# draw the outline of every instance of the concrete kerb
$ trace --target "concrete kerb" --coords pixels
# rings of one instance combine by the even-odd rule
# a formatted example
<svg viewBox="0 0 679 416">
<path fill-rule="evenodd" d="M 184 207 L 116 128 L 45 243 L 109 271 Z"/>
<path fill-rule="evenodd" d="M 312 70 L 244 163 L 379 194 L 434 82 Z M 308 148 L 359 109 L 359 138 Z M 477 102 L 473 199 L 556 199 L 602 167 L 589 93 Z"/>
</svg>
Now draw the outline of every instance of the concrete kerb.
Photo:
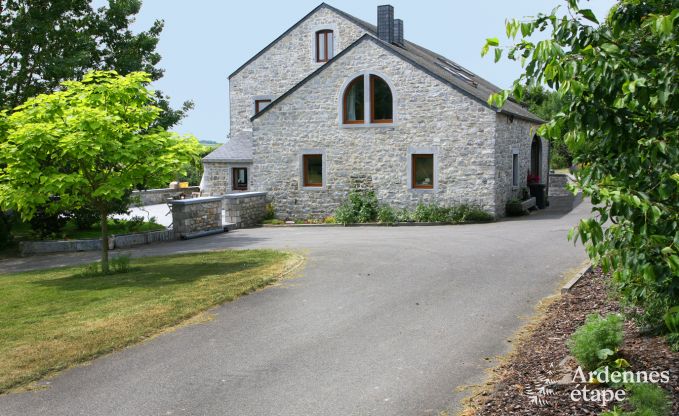
<svg viewBox="0 0 679 416">
<path fill-rule="evenodd" d="M 561 294 L 565 294 L 569 292 L 578 282 L 584 275 L 592 269 L 591 263 L 587 262 L 587 264 L 580 270 L 576 273 L 574 277 L 565 284 L 561 289 Z"/>
</svg>

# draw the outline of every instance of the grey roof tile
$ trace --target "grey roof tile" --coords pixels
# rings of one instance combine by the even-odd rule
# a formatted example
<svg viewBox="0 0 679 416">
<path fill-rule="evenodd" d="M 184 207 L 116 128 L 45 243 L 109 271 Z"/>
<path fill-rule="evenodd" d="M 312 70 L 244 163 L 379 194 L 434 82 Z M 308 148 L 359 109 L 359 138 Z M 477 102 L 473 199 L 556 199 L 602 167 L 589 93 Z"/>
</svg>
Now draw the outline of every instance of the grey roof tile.
<svg viewBox="0 0 679 416">
<path fill-rule="evenodd" d="M 245 132 L 243 132 L 231 138 L 224 144 L 203 158 L 203 162 L 235 162 L 237 163 L 252 162 L 252 144 L 251 135 Z"/>
</svg>

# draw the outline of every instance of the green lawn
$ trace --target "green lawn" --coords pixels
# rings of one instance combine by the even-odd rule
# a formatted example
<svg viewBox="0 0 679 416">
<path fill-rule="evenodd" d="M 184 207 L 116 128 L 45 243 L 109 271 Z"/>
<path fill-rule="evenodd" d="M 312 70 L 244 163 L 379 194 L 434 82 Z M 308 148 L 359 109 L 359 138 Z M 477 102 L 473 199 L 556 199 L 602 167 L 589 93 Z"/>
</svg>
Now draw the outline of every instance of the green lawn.
<svg viewBox="0 0 679 416">
<path fill-rule="evenodd" d="M 85 277 L 81 276 L 82 266 L 21 273 L 0 275 L 0 376 L 0 393 L 38 379 L 50 373 L 134 343 L 179 323 L 207 309 L 269 284 L 303 259 L 297 254 L 267 250 L 224 251 L 137 259 L 131 261 L 131 271 L 121 274 Z"/>
<path fill-rule="evenodd" d="M 167 228 L 157 223 L 146 222 L 140 223 L 123 220 L 115 220 L 109 219 L 108 223 L 110 235 L 162 230 Z M 93 239 L 100 238 L 101 232 L 98 226 L 87 230 L 79 230 L 73 221 L 69 221 L 57 237 L 60 239 Z M 18 240 L 28 240 L 37 239 L 31 229 L 30 225 L 26 223 L 19 223 L 12 227 L 12 235 Z"/>
</svg>

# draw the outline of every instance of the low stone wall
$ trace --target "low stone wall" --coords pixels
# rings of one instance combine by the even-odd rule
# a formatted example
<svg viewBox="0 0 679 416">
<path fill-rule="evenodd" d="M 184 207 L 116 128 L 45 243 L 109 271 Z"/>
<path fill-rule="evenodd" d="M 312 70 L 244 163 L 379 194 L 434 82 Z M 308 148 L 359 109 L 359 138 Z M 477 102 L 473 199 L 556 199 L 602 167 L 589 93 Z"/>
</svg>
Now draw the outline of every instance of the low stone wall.
<svg viewBox="0 0 679 416">
<path fill-rule="evenodd" d="M 222 196 L 226 222 L 235 224 L 235 228 L 245 228 L 259 225 L 266 215 L 267 196 L 267 192 L 244 192 L 242 193 L 235 193 Z"/>
<path fill-rule="evenodd" d="M 192 187 L 177 189 L 172 188 L 152 189 L 140 191 L 133 191 L 132 195 L 135 200 L 140 200 L 132 206 L 141 206 L 163 204 L 174 197 L 183 195 L 187 199 L 192 197 L 192 193 L 201 191 L 199 186 L 192 186 Z"/>
<path fill-rule="evenodd" d="M 86 239 L 82 240 L 65 240 L 43 241 L 24 241 L 20 242 L 20 251 L 22 255 L 45 254 L 67 252 L 94 251 L 101 250 L 101 239 Z M 170 241 L 176 239 L 174 230 L 163 230 L 139 233 L 109 236 L 109 250 L 127 248 L 162 241 Z"/>
<path fill-rule="evenodd" d="M 173 221 L 173 229 L 179 237 L 186 237 L 192 234 L 205 231 L 211 231 L 216 229 L 223 228 L 222 219 L 222 197 L 201 197 L 193 199 L 177 200 L 171 201 Z"/>
<path fill-rule="evenodd" d="M 573 195 L 571 191 L 567 189 L 566 185 L 573 179 L 569 174 L 550 174 L 549 181 L 549 206 L 550 210 L 559 211 L 570 211 L 582 201 L 582 197 L 581 194 Z"/>
</svg>

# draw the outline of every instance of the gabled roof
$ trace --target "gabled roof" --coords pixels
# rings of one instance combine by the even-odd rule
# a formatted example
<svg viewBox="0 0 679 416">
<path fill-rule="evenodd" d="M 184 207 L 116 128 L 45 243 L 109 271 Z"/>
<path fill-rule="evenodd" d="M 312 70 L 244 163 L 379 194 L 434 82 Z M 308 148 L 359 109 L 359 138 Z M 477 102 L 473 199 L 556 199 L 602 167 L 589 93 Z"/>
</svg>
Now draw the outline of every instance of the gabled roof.
<svg viewBox="0 0 679 416">
<path fill-rule="evenodd" d="M 252 142 L 249 134 L 242 133 L 231 138 L 224 144 L 203 158 L 203 161 L 208 162 L 222 162 L 243 163 L 252 162 L 253 155 L 252 148 Z"/>
<path fill-rule="evenodd" d="M 363 36 L 275 100 L 271 104 L 250 119 L 254 120 L 265 113 L 296 90 L 335 62 L 347 52 L 365 40 L 371 40 L 380 46 L 419 68 L 419 69 L 468 96 L 497 111 L 539 124 L 545 122 L 517 103 L 510 100 L 499 110 L 486 102 L 491 94 L 502 91 L 502 89 L 461 66 L 455 62 L 427 49 L 409 41 L 405 41 L 402 47 L 382 41 L 377 38 L 377 30 L 376 26 L 348 14 L 325 3 L 322 3 L 270 44 L 233 73 L 230 78 L 267 50 L 280 39 L 286 35 L 319 9 L 324 7 L 331 10 L 364 29 L 369 33 Z"/>
</svg>

